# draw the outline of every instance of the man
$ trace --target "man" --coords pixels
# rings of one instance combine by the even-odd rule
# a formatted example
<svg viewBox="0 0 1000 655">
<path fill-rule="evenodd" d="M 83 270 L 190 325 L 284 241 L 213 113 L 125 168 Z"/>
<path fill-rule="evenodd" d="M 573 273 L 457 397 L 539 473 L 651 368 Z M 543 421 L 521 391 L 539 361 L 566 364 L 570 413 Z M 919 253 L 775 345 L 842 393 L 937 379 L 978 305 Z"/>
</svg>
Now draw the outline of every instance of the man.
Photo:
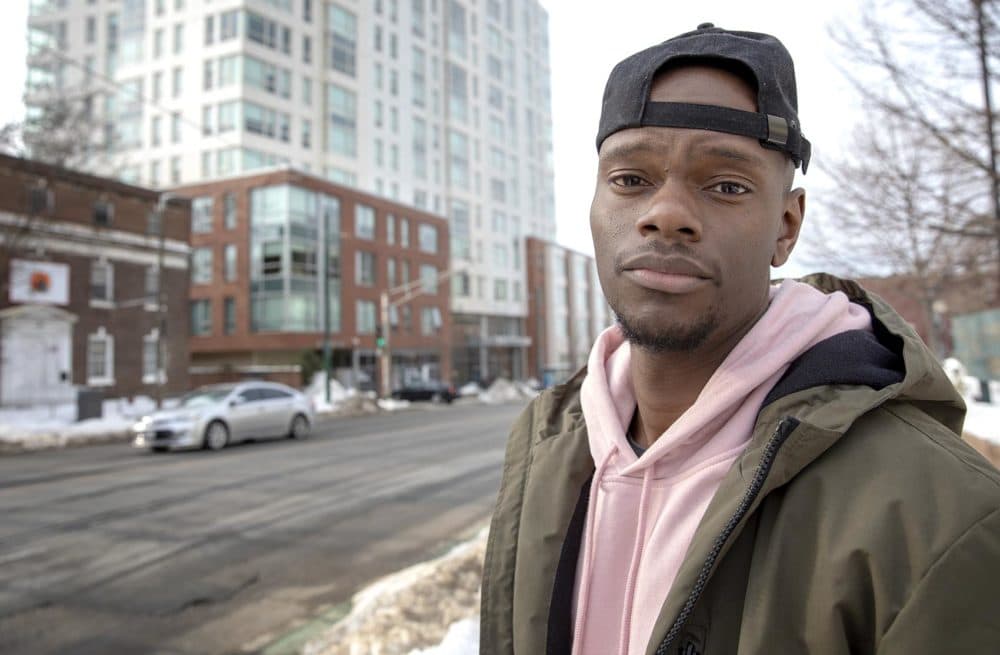
<svg viewBox="0 0 1000 655">
<path fill-rule="evenodd" d="M 623 60 L 608 78 L 598 136 L 599 170 L 591 217 L 599 278 L 618 323 L 597 338 L 585 372 L 536 398 L 512 430 L 487 552 L 482 593 L 481 653 L 524 655 L 802 654 L 1000 653 L 1000 474 L 960 440 L 964 403 L 916 334 L 891 308 L 853 283 L 822 274 L 770 286 L 769 267 L 783 265 L 796 243 L 804 212 L 804 190 L 791 188 L 795 166 L 807 167 L 811 149 L 799 129 L 793 62 L 782 44 L 770 35 L 727 31 L 707 24 Z"/>
</svg>

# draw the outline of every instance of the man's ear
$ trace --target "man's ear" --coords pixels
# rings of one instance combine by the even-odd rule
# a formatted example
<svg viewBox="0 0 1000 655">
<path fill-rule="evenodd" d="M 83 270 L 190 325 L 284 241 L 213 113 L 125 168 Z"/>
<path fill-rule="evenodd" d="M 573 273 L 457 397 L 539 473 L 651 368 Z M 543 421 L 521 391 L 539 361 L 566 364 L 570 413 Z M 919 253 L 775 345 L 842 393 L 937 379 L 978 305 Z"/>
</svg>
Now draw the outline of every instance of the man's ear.
<svg viewBox="0 0 1000 655">
<path fill-rule="evenodd" d="M 785 195 L 784 210 L 781 219 L 781 224 L 771 262 L 772 267 L 779 267 L 787 261 L 797 242 L 805 211 L 805 190 L 801 188 L 789 190 Z"/>
</svg>

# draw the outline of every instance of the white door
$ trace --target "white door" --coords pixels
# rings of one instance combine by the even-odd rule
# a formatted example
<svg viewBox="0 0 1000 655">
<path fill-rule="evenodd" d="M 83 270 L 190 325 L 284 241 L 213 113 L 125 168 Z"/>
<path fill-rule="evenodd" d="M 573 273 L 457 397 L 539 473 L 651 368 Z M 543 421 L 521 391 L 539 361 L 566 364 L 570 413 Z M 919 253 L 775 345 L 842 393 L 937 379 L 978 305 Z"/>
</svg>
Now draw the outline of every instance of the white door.
<svg viewBox="0 0 1000 655">
<path fill-rule="evenodd" d="M 73 402 L 72 373 L 72 323 L 55 317 L 32 316 L 26 313 L 16 317 L 10 317 L 3 321 L 2 338 L 0 345 L 0 405 L 34 405 Z"/>
</svg>

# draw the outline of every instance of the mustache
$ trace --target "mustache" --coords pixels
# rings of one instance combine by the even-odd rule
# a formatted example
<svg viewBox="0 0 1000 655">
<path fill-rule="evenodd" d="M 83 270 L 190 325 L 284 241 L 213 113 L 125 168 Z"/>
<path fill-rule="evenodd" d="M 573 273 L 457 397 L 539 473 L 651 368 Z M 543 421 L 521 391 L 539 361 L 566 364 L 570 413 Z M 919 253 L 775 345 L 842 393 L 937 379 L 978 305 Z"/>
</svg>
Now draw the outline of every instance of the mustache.
<svg viewBox="0 0 1000 655">
<path fill-rule="evenodd" d="M 613 260 L 614 269 L 617 274 L 624 273 L 626 263 L 635 258 L 643 255 L 652 254 L 664 257 L 677 256 L 686 258 L 703 265 L 705 269 L 715 272 L 716 268 L 706 261 L 691 248 L 682 243 L 667 244 L 660 241 L 649 241 L 637 248 L 628 250 L 617 253 Z"/>
</svg>

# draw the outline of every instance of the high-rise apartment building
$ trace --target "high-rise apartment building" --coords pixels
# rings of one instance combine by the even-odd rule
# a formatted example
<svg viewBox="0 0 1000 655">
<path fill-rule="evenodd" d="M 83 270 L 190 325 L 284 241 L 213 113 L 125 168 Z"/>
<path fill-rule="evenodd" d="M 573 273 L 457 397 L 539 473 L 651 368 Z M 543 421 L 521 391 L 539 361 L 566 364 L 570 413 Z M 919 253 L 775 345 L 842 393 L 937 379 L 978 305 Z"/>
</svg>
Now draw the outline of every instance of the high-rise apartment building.
<svg viewBox="0 0 1000 655">
<path fill-rule="evenodd" d="M 114 174 L 129 182 L 160 188 L 191 184 L 285 163 L 304 171 L 449 218 L 454 276 L 452 306 L 457 333 L 465 335 L 453 358 L 461 378 L 525 375 L 527 345 L 524 237 L 555 234 L 547 13 L 533 0 L 32 0 L 29 21 L 28 116 L 36 115 L 56 97 L 77 99 L 85 104 L 102 146 L 88 148 L 94 172 Z"/>
</svg>

